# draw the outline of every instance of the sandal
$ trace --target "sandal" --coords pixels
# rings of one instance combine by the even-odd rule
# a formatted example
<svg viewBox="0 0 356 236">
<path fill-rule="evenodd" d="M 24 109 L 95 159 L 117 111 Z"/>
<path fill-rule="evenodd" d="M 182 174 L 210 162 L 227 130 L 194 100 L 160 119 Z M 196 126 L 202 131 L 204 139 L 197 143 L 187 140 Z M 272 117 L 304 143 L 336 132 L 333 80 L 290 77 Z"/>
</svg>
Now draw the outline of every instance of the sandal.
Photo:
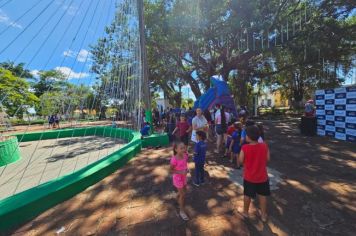
<svg viewBox="0 0 356 236">
<path fill-rule="evenodd" d="M 267 215 L 263 215 L 261 211 L 262 210 L 257 211 L 259 212 L 262 222 L 265 223 L 267 222 L 267 217 L 268 219 Z"/>
<path fill-rule="evenodd" d="M 243 216 L 244 219 L 248 219 L 249 218 L 249 214 L 247 213 L 238 211 L 239 214 Z"/>
<path fill-rule="evenodd" d="M 184 221 L 188 221 L 189 219 L 185 212 L 181 211 L 180 210 L 179 215 Z"/>
<path fill-rule="evenodd" d="M 261 219 L 263 223 L 266 223 L 268 219 L 267 216 L 261 216 Z"/>
</svg>

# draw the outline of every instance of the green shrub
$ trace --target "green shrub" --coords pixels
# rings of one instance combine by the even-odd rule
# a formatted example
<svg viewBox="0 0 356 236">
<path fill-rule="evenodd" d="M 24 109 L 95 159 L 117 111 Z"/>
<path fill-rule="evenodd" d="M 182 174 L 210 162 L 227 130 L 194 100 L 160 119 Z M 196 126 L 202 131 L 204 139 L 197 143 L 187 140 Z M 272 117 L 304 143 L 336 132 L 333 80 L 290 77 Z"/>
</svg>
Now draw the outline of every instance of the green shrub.
<svg viewBox="0 0 356 236">
<path fill-rule="evenodd" d="M 10 119 L 10 122 L 12 126 L 21 125 L 36 125 L 41 124 L 41 125 L 45 123 L 48 123 L 48 121 L 43 119 L 39 119 L 30 121 L 26 120 L 13 118 L 14 119 Z"/>
</svg>

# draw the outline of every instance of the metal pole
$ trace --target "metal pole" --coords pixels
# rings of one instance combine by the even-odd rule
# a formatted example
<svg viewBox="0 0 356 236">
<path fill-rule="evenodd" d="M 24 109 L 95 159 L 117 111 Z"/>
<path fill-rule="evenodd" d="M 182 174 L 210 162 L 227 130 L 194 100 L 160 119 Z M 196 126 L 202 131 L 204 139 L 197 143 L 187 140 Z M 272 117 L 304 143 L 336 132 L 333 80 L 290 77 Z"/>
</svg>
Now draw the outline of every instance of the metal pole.
<svg viewBox="0 0 356 236">
<path fill-rule="evenodd" d="M 138 13 L 140 33 L 140 37 L 141 59 L 142 68 L 143 90 L 143 98 L 144 106 L 146 113 L 146 121 L 150 122 L 151 126 L 151 131 L 153 131 L 152 122 L 152 115 L 151 104 L 150 93 L 148 75 L 148 70 L 146 52 L 146 46 L 144 28 L 144 11 L 143 0 L 137 0 Z"/>
</svg>

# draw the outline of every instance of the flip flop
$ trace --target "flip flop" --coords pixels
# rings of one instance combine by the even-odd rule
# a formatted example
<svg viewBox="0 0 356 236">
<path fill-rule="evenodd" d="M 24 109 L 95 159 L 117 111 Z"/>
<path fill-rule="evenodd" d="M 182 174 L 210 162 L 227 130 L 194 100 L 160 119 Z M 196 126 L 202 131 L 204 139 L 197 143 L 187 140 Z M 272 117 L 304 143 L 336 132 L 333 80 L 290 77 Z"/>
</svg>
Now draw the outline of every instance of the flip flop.
<svg viewBox="0 0 356 236">
<path fill-rule="evenodd" d="M 238 211 L 238 212 L 244 219 L 248 219 L 249 217 L 249 215 L 244 212 L 242 212 Z"/>
<path fill-rule="evenodd" d="M 179 214 L 179 215 L 184 221 L 188 221 L 189 219 L 185 212 L 180 211 Z"/>
<path fill-rule="evenodd" d="M 261 211 L 260 209 L 258 212 L 260 215 L 261 219 L 263 223 L 266 223 L 268 219 L 267 215 L 264 216 Z"/>
<path fill-rule="evenodd" d="M 266 223 L 268 219 L 267 216 L 263 216 L 265 217 L 261 216 L 261 219 L 263 223 Z"/>
</svg>

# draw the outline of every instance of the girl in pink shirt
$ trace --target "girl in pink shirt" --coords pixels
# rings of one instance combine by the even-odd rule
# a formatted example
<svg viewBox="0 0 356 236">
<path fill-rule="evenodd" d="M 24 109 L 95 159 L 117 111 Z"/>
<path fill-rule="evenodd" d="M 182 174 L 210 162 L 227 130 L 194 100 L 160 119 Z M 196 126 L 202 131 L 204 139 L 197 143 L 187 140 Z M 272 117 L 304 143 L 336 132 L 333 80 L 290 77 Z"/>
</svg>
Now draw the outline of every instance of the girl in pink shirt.
<svg viewBox="0 0 356 236">
<path fill-rule="evenodd" d="M 180 217 L 184 220 L 189 220 L 189 219 L 184 210 L 184 204 L 186 189 L 187 181 L 188 165 L 187 163 L 188 159 L 188 155 L 187 151 L 186 146 L 183 142 L 178 142 L 173 145 L 173 152 L 174 154 L 171 159 L 170 164 L 171 171 L 173 175 L 173 185 L 177 188 L 178 192 L 177 200 L 178 200 L 180 210 L 179 213 Z"/>
</svg>

